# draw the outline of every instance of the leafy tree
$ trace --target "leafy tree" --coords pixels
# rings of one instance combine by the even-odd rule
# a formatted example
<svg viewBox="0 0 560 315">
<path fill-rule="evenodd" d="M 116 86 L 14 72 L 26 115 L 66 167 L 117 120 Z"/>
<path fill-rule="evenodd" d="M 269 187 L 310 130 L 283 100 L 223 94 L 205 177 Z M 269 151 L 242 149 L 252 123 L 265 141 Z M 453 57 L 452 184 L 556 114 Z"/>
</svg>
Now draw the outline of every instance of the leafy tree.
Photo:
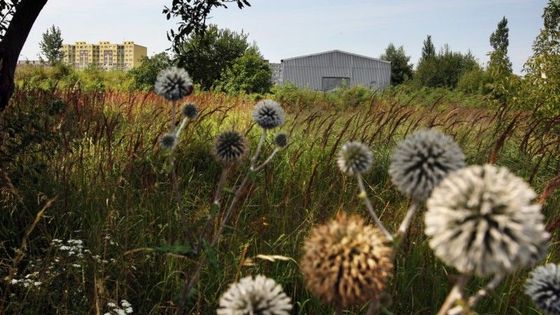
<svg viewBox="0 0 560 315">
<path fill-rule="evenodd" d="M 474 68 L 463 73 L 460 77 L 457 84 L 457 90 L 465 93 L 476 94 L 485 94 L 489 93 L 488 88 L 491 83 L 491 79 L 486 71 L 480 67 L 474 67 Z"/>
<path fill-rule="evenodd" d="M 250 47 L 245 53 L 245 54 L 236 60 L 231 67 L 227 68 L 223 73 L 220 81 L 216 87 L 219 90 L 234 94 L 239 92 L 252 93 L 258 93 L 263 94 L 269 92 L 272 85 L 271 76 L 272 78 L 272 71 L 269 64 L 262 56 L 256 47 Z"/>
<path fill-rule="evenodd" d="M 48 0 L 0 0 L 0 112 L 6 107 L 14 91 L 14 76 L 18 58 L 29 33 L 36 19 Z M 171 7 L 164 7 L 163 12 L 168 20 L 179 17 L 182 21 L 178 23 L 178 31 L 171 30 L 168 34 L 168 39 L 172 40 L 174 49 L 181 47 L 184 40 L 193 32 L 203 34 L 206 27 L 206 18 L 215 7 L 227 7 L 226 4 L 232 2 L 237 4 L 240 9 L 250 5 L 247 0 L 171 0 Z"/>
<path fill-rule="evenodd" d="M 0 3 L 0 112 L 6 107 L 14 91 L 14 76 L 18 58 L 29 33 L 36 19 L 48 0 L 1 0 Z"/>
<path fill-rule="evenodd" d="M 42 54 L 51 65 L 55 64 L 61 61 L 62 57 L 63 57 L 62 48 L 63 39 L 62 38 L 60 29 L 53 25 L 44 33 L 43 33 L 41 42 L 39 44 Z"/>
<path fill-rule="evenodd" d="M 391 84 L 396 85 L 400 84 L 407 80 L 412 78 L 412 72 L 413 65 L 408 63 L 410 60 L 410 56 L 406 56 L 403 46 L 401 46 L 397 49 L 391 42 L 386 49 L 384 54 L 380 57 L 382 60 L 391 61 Z"/>
<path fill-rule="evenodd" d="M 172 0 L 171 7 L 165 6 L 163 12 L 166 16 L 167 20 L 178 17 L 182 20 L 178 24 L 178 30 L 176 31 L 172 29 L 167 34 L 167 38 L 173 42 L 173 50 L 178 54 L 181 52 L 184 42 L 188 41 L 191 34 L 203 35 L 206 30 L 206 19 L 212 9 L 222 7 L 227 9 L 227 3 L 236 3 L 240 10 L 251 4 L 246 0 Z"/>
<path fill-rule="evenodd" d="M 200 83 L 201 87 L 205 89 L 209 89 L 221 78 L 221 74 L 235 62 L 239 58 L 244 55 L 247 50 L 250 46 L 247 40 L 247 34 L 239 33 L 226 29 L 220 29 L 215 25 L 210 25 L 204 34 L 193 33 L 185 43 L 184 42 L 177 57 L 179 65 L 185 68 L 196 83 Z"/>
<path fill-rule="evenodd" d="M 511 94 L 512 84 L 512 65 L 508 57 L 509 35 L 508 21 L 504 16 L 501 21 L 498 23 L 496 31 L 492 33 L 489 40 L 493 50 L 490 54 L 490 61 L 488 65 L 488 73 L 491 81 L 488 83 L 489 93 L 493 98 L 503 104 L 506 104 L 508 99 L 508 95 Z"/>
<path fill-rule="evenodd" d="M 148 90 L 152 89 L 157 78 L 158 73 L 162 70 L 172 65 L 172 61 L 168 54 L 164 52 L 162 52 L 151 57 L 144 57 L 140 65 L 132 69 L 128 72 L 129 76 L 133 79 L 133 89 Z"/>
<path fill-rule="evenodd" d="M 480 67 L 473 55 L 469 51 L 466 55 L 459 52 L 453 52 L 446 44 L 435 57 L 429 57 L 421 61 L 416 72 L 416 80 L 420 85 L 430 87 L 439 87 L 454 88 L 456 87 L 461 76 L 466 72 Z"/>
<path fill-rule="evenodd" d="M 509 35 L 508 21 L 505 16 L 498 24 L 496 31 L 491 34 L 490 39 L 490 43 L 493 49 L 493 50 L 490 54 L 490 59 L 489 68 L 494 70 L 494 71 L 498 72 L 498 75 L 511 74 L 512 70 L 512 65 L 508 57 Z"/>
<path fill-rule="evenodd" d="M 421 64 L 421 62 L 434 57 L 436 56 L 436 53 L 434 45 L 431 38 L 431 35 L 427 35 L 426 39 L 423 43 L 422 53 L 420 61 Z"/>
<path fill-rule="evenodd" d="M 527 74 L 525 81 L 527 87 L 523 89 L 527 95 L 517 98 L 525 102 L 524 107 L 536 107 L 538 111 L 546 115 L 556 115 L 560 114 L 560 0 L 549 0 L 543 14 L 544 26 L 533 44 L 533 54 L 525 65 L 525 70 Z"/>
</svg>

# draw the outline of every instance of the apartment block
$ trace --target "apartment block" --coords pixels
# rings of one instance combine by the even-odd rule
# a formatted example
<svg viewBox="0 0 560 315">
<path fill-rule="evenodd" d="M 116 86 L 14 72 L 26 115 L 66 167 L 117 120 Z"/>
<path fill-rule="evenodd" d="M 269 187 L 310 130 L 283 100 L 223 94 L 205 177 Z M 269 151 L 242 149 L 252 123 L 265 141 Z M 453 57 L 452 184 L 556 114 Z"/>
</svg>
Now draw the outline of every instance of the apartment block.
<svg viewBox="0 0 560 315">
<path fill-rule="evenodd" d="M 111 70 L 129 70 L 139 65 L 143 57 L 147 57 L 147 48 L 136 44 L 132 41 L 126 41 L 121 44 L 114 44 L 107 41 L 102 41 L 97 44 L 89 44 L 85 42 L 77 42 L 74 44 L 65 44 L 62 49 L 63 53 L 63 62 L 76 68 L 83 69 L 93 65 L 102 69 Z"/>
</svg>

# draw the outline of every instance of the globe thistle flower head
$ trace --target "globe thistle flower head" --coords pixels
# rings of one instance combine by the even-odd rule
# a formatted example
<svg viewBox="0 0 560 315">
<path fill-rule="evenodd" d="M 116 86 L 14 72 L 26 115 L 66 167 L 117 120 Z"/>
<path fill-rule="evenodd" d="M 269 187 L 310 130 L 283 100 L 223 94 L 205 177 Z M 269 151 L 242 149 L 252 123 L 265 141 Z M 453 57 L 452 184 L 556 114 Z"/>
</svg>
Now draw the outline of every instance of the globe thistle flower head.
<svg viewBox="0 0 560 315">
<path fill-rule="evenodd" d="M 381 231 L 371 225 L 367 225 L 360 216 L 347 216 L 343 214 L 328 223 L 314 228 L 304 244 L 304 254 L 300 264 L 301 270 L 305 278 L 307 288 L 314 294 L 326 302 L 344 307 L 364 303 L 371 300 L 377 300 L 386 286 L 386 282 L 392 273 L 393 266 L 391 261 L 392 249 L 386 245 L 386 240 Z"/>
<path fill-rule="evenodd" d="M 429 239 L 429 244 L 437 257 L 447 264 L 466 274 L 475 274 L 479 276 L 485 276 L 512 272 L 519 268 L 532 264 L 544 254 L 548 238 L 543 221 L 540 205 L 532 201 L 537 196 L 528 184 L 505 168 L 491 165 L 471 166 L 451 173 L 436 187 L 427 203 L 427 211 L 425 215 L 425 232 Z"/>
<path fill-rule="evenodd" d="M 279 147 L 282 148 L 286 146 L 288 141 L 287 135 L 284 133 L 281 133 L 277 134 L 274 140 L 275 144 Z"/>
<path fill-rule="evenodd" d="M 254 278 L 250 276 L 243 278 L 238 282 L 230 285 L 229 289 L 221 296 L 219 303 L 218 315 L 289 315 L 292 308 L 291 300 L 284 292 L 281 286 L 271 279 L 261 275 L 258 275 Z"/>
<path fill-rule="evenodd" d="M 363 143 L 354 141 L 344 144 L 338 154 L 337 164 L 342 172 L 350 176 L 361 174 L 365 173 L 371 168 L 373 160 L 373 154 L 369 148 Z"/>
<path fill-rule="evenodd" d="M 525 292 L 539 308 L 549 315 L 560 315 L 560 266 L 551 263 L 544 266 L 537 267 L 535 270 L 530 273 L 530 276 L 525 285 Z"/>
<path fill-rule="evenodd" d="M 246 156 L 248 150 L 248 146 L 246 138 L 238 132 L 234 131 L 228 131 L 219 135 L 216 139 L 214 147 L 214 154 L 216 158 L 220 161 L 224 163 L 233 163 L 238 161 L 242 159 Z"/>
<path fill-rule="evenodd" d="M 461 168 L 465 166 L 465 157 L 461 149 L 450 136 L 445 135 L 438 131 L 433 129 L 428 129 L 415 132 L 398 144 L 391 158 L 391 163 L 389 169 L 389 173 L 393 182 L 401 192 L 409 196 L 416 201 L 421 202 L 425 201 L 429 196 L 431 192 L 448 173 Z"/>
<path fill-rule="evenodd" d="M 194 104 L 190 103 L 186 104 L 182 107 L 182 112 L 183 116 L 191 120 L 193 120 L 197 117 L 198 113 L 198 109 L 197 108 Z"/>
<path fill-rule="evenodd" d="M 167 133 L 163 135 L 160 140 L 160 145 L 165 149 L 170 150 L 174 149 L 177 143 L 177 138 L 175 134 L 173 133 Z"/>
<path fill-rule="evenodd" d="M 178 100 L 186 96 L 190 95 L 193 91 L 193 84 L 191 79 L 187 72 L 183 68 L 172 67 L 161 71 L 158 75 L 155 85 L 154 89 L 157 94 L 164 97 L 169 100 L 174 101 Z"/>
<path fill-rule="evenodd" d="M 272 100 L 262 100 L 257 103 L 254 108 L 253 114 L 253 118 L 258 125 L 265 129 L 272 129 L 277 127 L 283 124 L 285 120 L 285 114 L 283 109 L 280 104 Z"/>
</svg>

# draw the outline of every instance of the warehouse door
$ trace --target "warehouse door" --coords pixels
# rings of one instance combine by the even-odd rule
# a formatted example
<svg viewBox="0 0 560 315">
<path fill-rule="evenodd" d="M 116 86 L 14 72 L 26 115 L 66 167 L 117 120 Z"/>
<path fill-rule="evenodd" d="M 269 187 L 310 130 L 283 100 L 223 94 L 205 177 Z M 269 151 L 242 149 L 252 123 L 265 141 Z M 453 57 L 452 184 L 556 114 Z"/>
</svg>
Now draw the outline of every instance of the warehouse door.
<svg viewBox="0 0 560 315">
<path fill-rule="evenodd" d="M 337 88 L 343 86 L 348 86 L 350 82 L 350 78 L 346 77 L 322 77 L 322 90 L 325 91 L 329 91 Z"/>
</svg>

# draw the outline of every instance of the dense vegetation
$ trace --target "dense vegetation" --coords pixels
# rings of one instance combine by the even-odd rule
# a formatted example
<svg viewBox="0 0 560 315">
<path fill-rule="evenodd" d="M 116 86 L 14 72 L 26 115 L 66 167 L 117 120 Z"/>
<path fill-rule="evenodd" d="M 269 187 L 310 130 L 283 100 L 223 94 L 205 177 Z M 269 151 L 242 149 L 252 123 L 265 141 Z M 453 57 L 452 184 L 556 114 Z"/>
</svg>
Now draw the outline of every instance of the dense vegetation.
<svg viewBox="0 0 560 315">
<path fill-rule="evenodd" d="M 3 214 L 1 221 L 3 274 L 13 273 L 20 282 L 2 286 L 5 313 L 82 313 L 108 310 L 108 303 L 130 302 L 137 314 L 173 313 L 183 281 L 181 272 L 193 263 L 185 234 L 198 231 L 211 210 L 209 206 L 221 168 L 209 152 L 217 132 L 232 128 L 247 133 L 254 146 L 257 134 L 248 118 L 253 102 L 247 98 L 202 92 L 188 98 L 201 108 L 200 118 L 187 128 L 176 152 L 178 182 L 183 194 L 184 212 L 178 211 L 172 192 L 166 154 L 157 144 L 168 123 L 170 106 L 151 93 L 87 92 L 68 88 L 49 91 L 24 87 L 16 93 L 13 104 L 1 119 L 2 140 L 1 206 Z M 354 183 L 344 178 L 335 167 L 334 154 L 344 142 L 351 139 L 361 140 L 374 149 L 375 167 L 365 179 L 376 208 L 391 231 L 401 219 L 409 202 L 391 185 L 387 172 L 389 157 L 397 141 L 417 128 L 434 126 L 453 136 L 464 149 L 470 164 L 492 161 L 508 167 L 524 178 L 540 192 L 550 192 L 549 182 L 560 170 L 560 137 L 550 131 L 553 119 L 541 119 L 528 112 L 466 107 L 443 94 L 432 98 L 409 97 L 395 91 L 363 96 L 361 106 L 332 109 L 354 101 L 355 94 L 340 94 L 332 98 L 311 98 L 311 92 L 278 91 L 277 96 L 288 110 L 287 125 L 282 129 L 289 134 L 290 144 L 264 172 L 252 180 L 251 194 L 235 213 L 220 245 L 206 250 L 210 260 L 188 305 L 194 313 L 210 314 L 215 311 L 217 299 L 230 282 L 242 275 L 264 273 L 280 282 L 296 304 L 295 314 L 326 313 L 328 308 L 306 292 L 296 262 L 301 254 L 301 243 L 311 226 L 329 219 L 339 210 L 365 214 Z M 397 256 L 395 276 L 384 303 L 385 312 L 399 314 L 436 312 L 446 295 L 454 272 L 441 264 L 428 248 L 419 216 L 414 222 L 409 238 Z M 478 309 L 482 313 L 508 314 L 515 313 L 530 314 L 535 312 L 522 291 L 525 272 L 509 277 L 490 298 L 483 300 Z M 553 239 L 552 244 L 557 244 L 560 196 L 555 192 L 546 198 L 544 210 Z M 244 169 L 239 169 L 230 175 L 227 185 L 232 187 Z M 558 261 L 557 245 L 552 245 L 547 261 Z M 472 280 L 467 290 L 475 291 L 483 283 Z M 270 261 L 270 255 L 281 255 L 292 259 Z"/>
<path fill-rule="evenodd" d="M 341 174 L 336 165 L 336 152 L 349 140 L 360 140 L 374 151 L 374 167 L 364 177 L 366 190 L 386 227 L 394 232 L 411 202 L 393 186 L 387 171 L 396 143 L 419 128 L 436 128 L 452 136 L 465 152 L 468 164 L 494 163 L 508 167 L 537 190 L 552 240 L 545 262 L 559 262 L 560 192 L 560 129 L 558 41 L 560 37 L 560 10 L 551 4 L 544 11 L 545 26 L 534 44 L 534 54 L 526 65 L 526 77 L 513 76 L 507 55 L 507 19 L 502 20 L 490 38 L 493 49 L 490 66 L 483 68 L 471 56 L 445 48 L 437 52 L 428 35 L 419 66 L 413 74 L 403 49 L 390 45 L 385 58 L 400 61 L 391 87 L 383 91 L 344 87 L 328 93 L 300 89 L 290 84 L 270 87 L 269 72 L 257 48 L 248 45 L 246 36 L 210 27 L 211 36 L 204 39 L 195 34 L 174 48 L 193 51 L 201 47 L 230 50 L 229 59 L 217 63 L 220 53 L 197 57 L 211 73 L 192 73 L 198 91 L 181 102 L 196 104 L 200 110 L 197 119 L 185 126 L 173 154 L 159 146 L 162 137 L 169 129 L 172 106 L 153 93 L 152 86 L 159 71 L 181 61 L 162 53 L 146 59 L 142 66 L 129 72 L 103 71 L 94 68 L 78 71 L 59 64 L 49 67 L 19 67 L 17 75 L 17 89 L 9 108 L 0 117 L 0 237 L 0 267 L 4 280 L 0 286 L 0 314 L 101 314 L 133 311 L 138 314 L 172 314 L 183 301 L 182 289 L 202 254 L 207 261 L 190 295 L 186 296 L 186 307 L 192 314 L 214 314 L 218 299 L 230 283 L 246 275 L 265 274 L 281 284 L 294 303 L 293 314 L 326 314 L 335 311 L 308 293 L 298 266 L 302 253 L 302 243 L 312 227 L 331 219 L 339 212 L 366 214 L 356 183 Z M 381 301 L 381 314 L 437 313 L 458 273 L 435 258 L 425 239 L 422 208 L 396 256 L 394 275 Z M 211 153 L 217 134 L 231 129 L 245 134 L 254 149 L 260 135 L 250 116 L 254 102 L 266 97 L 280 101 L 288 113 L 282 131 L 288 134 L 289 143 L 263 171 L 244 178 L 248 166 L 238 165 L 229 169 L 225 182 L 220 180 L 224 168 Z M 475 308 L 481 314 L 539 314 L 522 290 L 528 269 L 511 275 Z M 193 249 L 192 235 L 201 235 L 223 219 L 211 202 L 222 182 L 224 203 L 238 198 L 235 188 L 248 177 L 249 182 L 219 242 L 202 242 L 203 254 Z M 487 283 L 488 279 L 472 278 L 465 290 L 471 294 Z M 363 314 L 366 307 L 349 309 L 347 314 Z M 270 154 L 271 146 L 265 146 L 264 153 Z M 274 142 L 270 134 L 265 143 Z"/>
</svg>

